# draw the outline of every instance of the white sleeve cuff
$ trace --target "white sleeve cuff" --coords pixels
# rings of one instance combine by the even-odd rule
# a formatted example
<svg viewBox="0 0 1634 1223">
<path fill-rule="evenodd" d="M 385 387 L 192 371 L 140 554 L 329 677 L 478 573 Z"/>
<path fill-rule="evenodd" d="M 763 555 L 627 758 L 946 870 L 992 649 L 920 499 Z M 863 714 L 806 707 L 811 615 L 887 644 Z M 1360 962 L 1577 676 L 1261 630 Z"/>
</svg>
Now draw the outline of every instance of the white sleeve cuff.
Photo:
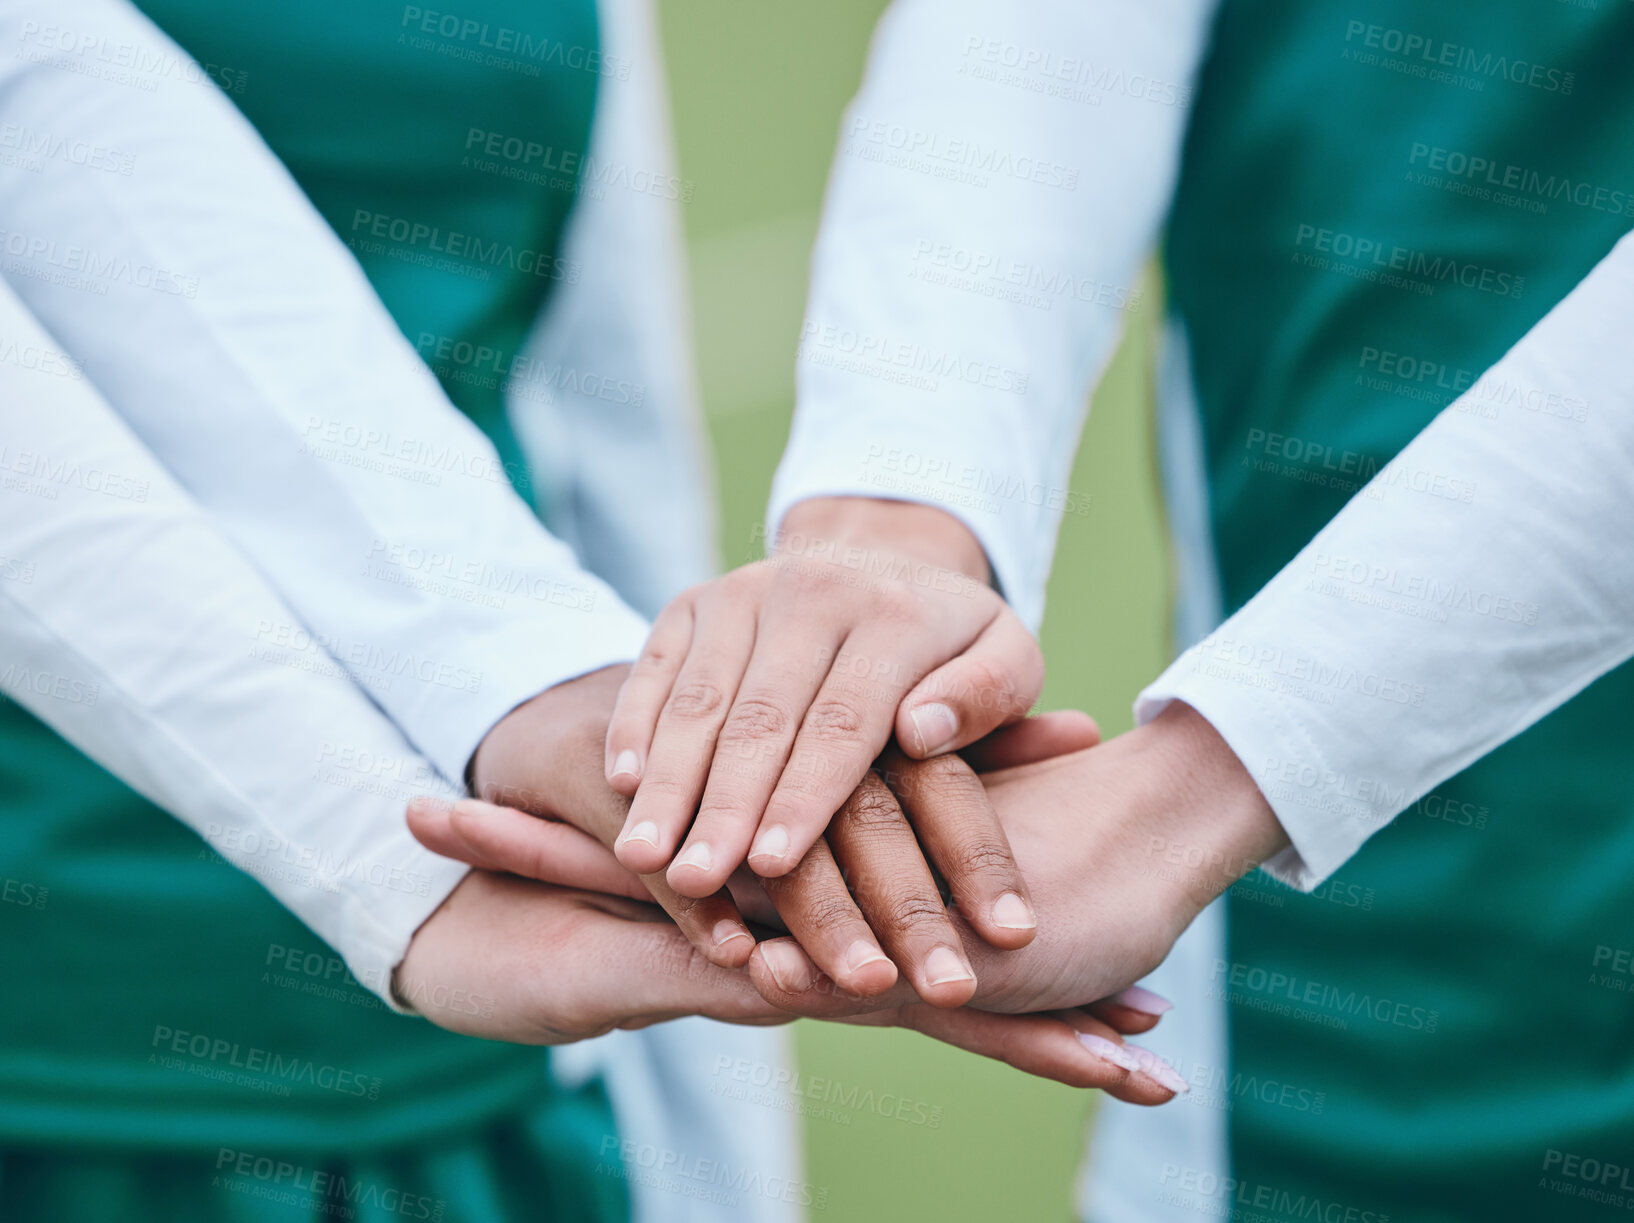
<svg viewBox="0 0 1634 1223">
<path fill-rule="evenodd" d="M 1378 803 L 1392 794 L 1387 787 L 1373 788 L 1334 769 L 1304 726 L 1279 703 L 1264 699 L 1258 686 L 1266 677 L 1233 661 L 1241 644 L 1215 635 L 1187 651 L 1138 695 L 1135 705 L 1136 724 L 1151 722 L 1172 700 L 1184 701 L 1208 721 L 1250 773 L 1289 837 L 1292 845 L 1261 865 L 1261 869 L 1280 882 L 1301 891 L 1311 892 L 1348 860 L 1372 834 L 1389 822 L 1398 808 Z"/>
</svg>

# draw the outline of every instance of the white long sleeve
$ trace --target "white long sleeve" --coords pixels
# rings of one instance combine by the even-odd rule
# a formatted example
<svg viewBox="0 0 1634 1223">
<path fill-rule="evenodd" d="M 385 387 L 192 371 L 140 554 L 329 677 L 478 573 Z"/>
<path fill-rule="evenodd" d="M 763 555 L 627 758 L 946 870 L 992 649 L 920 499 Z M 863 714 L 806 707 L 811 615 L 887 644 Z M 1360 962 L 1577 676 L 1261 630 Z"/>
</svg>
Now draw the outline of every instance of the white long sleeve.
<svg viewBox="0 0 1634 1223">
<path fill-rule="evenodd" d="M 832 493 L 940 503 L 979 536 L 1010 603 L 1036 627 L 1060 512 L 1073 510 L 1066 483 L 1081 406 L 1119 335 L 1119 310 L 1172 191 L 1189 84 L 1205 41 L 1209 7 L 897 1 L 879 30 L 866 80 L 842 127 L 799 357 L 797 414 L 768 515 L 773 527 L 797 499 Z M 1626 239 L 1589 279 L 1395 460 L 1254 600 L 1141 694 L 1136 713 L 1144 721 L 1177 697 L 1201 709 L 1259 780 L 1295 846 L 1269 869 L 1298 887 L 1313 887 L 1402 809 L 1634 653 L 1634 370 L 1626 363 L 1627 320 L 1634 317 L 1634 248 Z"/>
<path fill-rule="evenodd" d="M 897 0 L 879 26 L 863 86 L 843 122 L 813 266 L 812 286 L 797 359 L 797 412 L 768 513 L 773 530 L 793 502 L 816 495 L 847 494 L 936 503 L 959 517 L 982 542 L 1003 592 L 1024 620 L 1036 629 L 1060 516 L 1078 510 L 1068 491 L 1070 467 L 1091 387 L 1110 359 L 1137 294 L 1134 285 L 1172 197 L 1190 92 L 1214 5 L 1196 0 L 1083 4 L 1051 0 Z"/>
<path fill-rule="evenodd" d="M 514 381 L 507 396 L 508 416 L 528 458 L 545 523 L 636 609 L 653 616 L 684 588 L 718 572 L 710 470 L 692 353 L 681 212 L 694 190 L 675 165 L 656 17 L 651 0 L 599 0 L 600 41 L 608 60 L 630 64 L 630 73 L 601 79 L 580 193 L 563 234 L 562 255 L 583 274 L 556 287 L 529 343 L 528 366 L 543 376 Z"/>
<path fill-rule="evenodd" d="M 1173 698 L 1187 701 L 1207 717 L 1256 778 L 1294 844 L 1266 868 L 1295 887 L 1314 888 L 1401 811 L 1634 654 L 1634 367 L 1627 355 L 1634 310 L 1634 236 L 1625 237 L 1591 274 L 1378 474 L 1276 577 L 1215 633 L 1183 655 L 1139 697 L 1136 716 L 1148 720 Z"/>
<path fill-rule="evenodd" d="M 197 831 L 222 856 L 261 881 L 275 897 L 341 953 L 357 979 L 389 1002 L 389 978 L 414 932 L 466 872 L 465 865 L 432 855 L 412 839 L 403 820 L 404 803 L 415 794 L 446 791 L 446 784 L 337 664 L 308 638 L 280 642 L 279 627 L 294 623 L 294 615 L 104 402 L 76 364 L 0 284 L 0 656 L 0 689 L 88 755 Z"/>
<path fill-rule="evenodd" d="M 0 61 L 7 120 L 57 147 L 110 149 L 128 174 L 66 156 L 0 168 L 0 252 L 7 281 L 159 461 L 256 565 L 296 613 L 280 631 L 316 633 L 444 775 L 458 779 L 487 729 L 514 705 L 555 683 L 636 654 L 646 625 L 545 531 L 509 486 L 491 445 L 451 404 L 376 298 L 361 271 L 270 152 L 200 68 L 123 0 L 11 0 L 0 17 L 0 34 L 17 52 Z"/>
</svg>

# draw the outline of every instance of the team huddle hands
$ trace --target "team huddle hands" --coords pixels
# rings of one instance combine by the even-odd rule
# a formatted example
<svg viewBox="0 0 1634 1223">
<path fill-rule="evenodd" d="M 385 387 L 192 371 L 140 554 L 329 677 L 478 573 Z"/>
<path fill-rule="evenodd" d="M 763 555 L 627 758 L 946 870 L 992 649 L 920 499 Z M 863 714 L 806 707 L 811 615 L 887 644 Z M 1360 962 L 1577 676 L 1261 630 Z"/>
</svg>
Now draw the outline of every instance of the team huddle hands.
<svg viewBox="0 0 1634 1223">
<path fill-rule="evenodd" d="M 1121 1038 L 1151 1029 L 1169 1004 L 1132 983 L 1153 969 L 1195 914 L 1236 876 L 1175 873 L 1153 847 L 1184 843 L 1206 860 L 1254 864 L 1286 842 L 1249 776 L 1201 717 L 1182 705 L 1104 746 L 1092 719 L 1071 711 L 1027 717 L 1043 683 L 1038 643 L 991 588 L 980 546 L 951 516 L 916 505 L 836 500 L 804 502 L 790 513 L 773 555 L 681 595 L 658 617 L 640 659 L 556 686 L 513 712 L 490 732 L 471 764 L 472 800 L 412 805 L 409 827 L 428 848 L 479 867 L 420 931 L 399 971 L 399 980 L 432 979 L 500 999 L 491 1019 L 430 1015 L 445 1027 L 547 1044 L 691 1013 L 758 1024 L 804 1016 L 907 1027 L 1046 1076 L 1153 1105 L 1187 1088 L 1174 1068 Z M 474 963 L 461 955 L 474 928 L 507 946 L 510 961 Z"/>
</svg>

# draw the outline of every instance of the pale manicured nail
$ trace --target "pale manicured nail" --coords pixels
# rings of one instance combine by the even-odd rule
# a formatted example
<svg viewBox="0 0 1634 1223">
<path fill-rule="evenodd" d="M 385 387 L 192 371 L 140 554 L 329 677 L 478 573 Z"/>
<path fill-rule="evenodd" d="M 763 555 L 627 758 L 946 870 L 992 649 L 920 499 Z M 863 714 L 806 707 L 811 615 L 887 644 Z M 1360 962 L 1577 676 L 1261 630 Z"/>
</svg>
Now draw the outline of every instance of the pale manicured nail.
<svg viewBox="0 0 1634 1223">
<path fill-rule="evenodd" d="M 703 841 L 698 841 L 690 844 L 677 855 L 672 864 L 671 869 L 685 867 L 707 872 L 712 866 L 712 853 L 709 844 Z"/>
<path fill-rule="evenodd" d="M 761 832 L 756 839 L 750 856 L 754 857 L 781 860 L 787 855 L 789 848 L 789 838 L 787 830 L 782 825 L 775 825 Z"/>
<path fill-rule="evenodd" d="M 1036 917 L 1030 906 L 1021 896 L 1013 892 L 1003 894 L 994 904 L 992 910 L 992 921 L 998 927 L 1017 930 L 1036 929 L 1037 923 Z"/>
<path fill-rule="evenodd" d="M 1183 1077 L 1161 1057 L 1140 1046 L 1129 1044 L 1124 1047 L 1132 1052 L 1139 1064 L 1141 1071 L 1167 1089 L 1178 1094 L 1188 1094 L 1190 1089 Z"/>
<path fill-rule="evenodd" d="M 619 838 L 619 844 L 631 842 L 642 842 L 648 844 L 654 848 L 658 847 L 659 829 L 653 821 L 641 821 L 632 827 L 626 828 Z"/>
<path fill-rule="evenodd" d="M 736 939 L 751 937 L 746 930 L 736 923 L 729 920 L 721 920 L 714 928 L 712 934 L 714 944 L 717 949 L 722 947 Z"/>
<path fill-rule="evenodd" d="M 1131 986 L 1107 999 L 1109 1003 L 1154 1016 L 1161 1016 L 1171 1009 L 1173 1005 L 1169 1000 L 1151 991 L 1139 986 Z"/>
<path fill-rule="evenodd" d="M 809 988 L 814 979 L 810 963 L 804 953 L 790 943 L 773 941 L 761 944 L 761 952 L 772 975 L 779 988 L 788 993 L 800 993 Z"/>
<path fill-rule="evenodd" d="M 957 718 L 951 708 L 939 702 L 932 702 L 920 706 L 911 711 L 910 717 L 914 725 L 921 754 L 927 756 L 938 754 L 951 746 L 958 729 Z"/>
<path fill-rule="evenodd" d="M 880 948 L 866 940 L 860 939 L 852 943 L 845 956 L 845 964 L 848 972 L 856 973 L 873 963 L 887 960 Z"/>
<path fill-rule="evenodd" d="M 1116 1043 L 1098 1035 L 1079 1032 L 1078 1040 L 1095 1056 L 1126 1071 L 1135 1072 L 1141 1069 L 1140 1062 L 1123 1047 Z"/>
<path fill-rule="evenodd" d="M 974 975 L 958 953 L 947 946 L 934 948 L 925 961 L 925 972 L 927 983 L 932 986 L 964 980 L 975 980 Z"/>
<path fill-rule="evenodd" d="M 630 749 L 621 750 L 615 759 L 611 776 L 627 776 L 639 778 L 640 774 L 639 759 L 636 753 Z"/>
</svg>

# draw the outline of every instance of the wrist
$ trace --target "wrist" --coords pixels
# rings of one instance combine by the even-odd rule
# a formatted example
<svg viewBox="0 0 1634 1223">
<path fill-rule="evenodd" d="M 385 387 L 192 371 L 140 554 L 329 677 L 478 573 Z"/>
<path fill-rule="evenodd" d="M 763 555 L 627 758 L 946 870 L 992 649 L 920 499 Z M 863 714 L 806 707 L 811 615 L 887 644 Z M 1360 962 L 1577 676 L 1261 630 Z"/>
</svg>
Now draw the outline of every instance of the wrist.
<svg viewBox="0 0 1634 1223">
<path fill-rule="evenodd" d="M 1160 860 L 1162 876 L 1180 889 L 1187 903 L 1198 911 L 1252 870 L 1290 845 L 1288 835 L 1246 767 L 1205 717 L 1187 704 L 1176 700 L 1151 722 L 1131 734 L 1142 736 L 1151 755 L 1150 770 L 1163 792 L 1159 807 L 1164 813 L 1160 828 L 1148 841 L 1148 851 Z"/>
<path fill-rule="evenodd" d="M 603 748 L 612 709 L 630 665 L 616 664 L 551 687 L 511 711 L 488 732 L 473 757 L 469 772 L 471 791 L 485 801 L 536 813 L 580 816 L 592 812 L 604 815 L 611 829 L 606 839 L 616 834 L 619 821 L 614 812 L 625 802 L 607 788 L 602 771 Z M 584 827 L 583 818 L 568 819 L 599 837 L 605 829 Z"/>
<path fill-rule="evenodd" d="M 774 547 L 775 552 L 820 550 L 838 556 L 843 549 L 860 549 L 865 556 L 870 553 L 895 557 L 906 556 L 920 563 L 934 565 L 990 586 L 992 574 L 981 542 L 958 518 L 936 506 L 866 497 L 811 497 L 790 507 L 780 525 Z"/>
</svg>

